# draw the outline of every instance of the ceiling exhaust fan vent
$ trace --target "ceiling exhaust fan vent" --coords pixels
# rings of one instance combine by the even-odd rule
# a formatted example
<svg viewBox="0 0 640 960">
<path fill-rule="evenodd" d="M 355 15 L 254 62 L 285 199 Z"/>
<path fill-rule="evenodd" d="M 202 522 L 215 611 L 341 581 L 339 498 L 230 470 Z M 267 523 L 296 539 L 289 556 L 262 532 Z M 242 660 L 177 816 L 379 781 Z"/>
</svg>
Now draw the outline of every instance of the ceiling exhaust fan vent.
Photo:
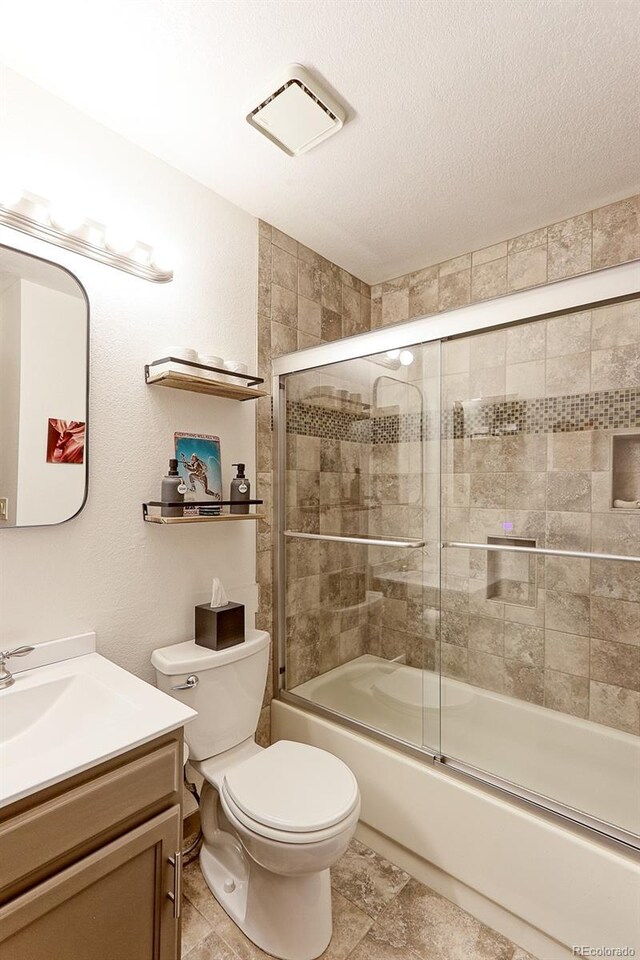
<svg viewBox="0 0 640 960">
<path fill-rule="evenodd" d="M 302 66 L 295 64 L 288 69 L 286 76 L 275 91 L 264 98 L 246 117 L 248 123 L 268 138 L 290 156 L 296 156 L 307 151 L 340 130 L 345 120 L 345 113 L 327 91 Z"/>
</svg>

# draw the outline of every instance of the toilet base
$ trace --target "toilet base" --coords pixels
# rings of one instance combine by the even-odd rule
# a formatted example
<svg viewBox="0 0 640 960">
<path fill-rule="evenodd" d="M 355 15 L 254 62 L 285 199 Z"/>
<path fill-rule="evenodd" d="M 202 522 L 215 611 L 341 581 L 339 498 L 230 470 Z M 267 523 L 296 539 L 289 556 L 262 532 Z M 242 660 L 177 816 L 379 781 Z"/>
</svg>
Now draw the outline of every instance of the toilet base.
<svg viewBox="0 0 640 960">
<path fill-rule="evenodd" d="M 282 876 L 267 870 L 248 857 L 240 844 L 232 835 L 219 831 L 216 837 L 215 850 L 204 843 L 200 853 L 200 865 L 206 882 L 219 904 L 248 938 L 262 950 L 282 960 L 314 960 L 323 953 L 331 940 L 332 928 L 330 873 L 328 869 L 315 873 L 293 876 Z"/>
</svg>

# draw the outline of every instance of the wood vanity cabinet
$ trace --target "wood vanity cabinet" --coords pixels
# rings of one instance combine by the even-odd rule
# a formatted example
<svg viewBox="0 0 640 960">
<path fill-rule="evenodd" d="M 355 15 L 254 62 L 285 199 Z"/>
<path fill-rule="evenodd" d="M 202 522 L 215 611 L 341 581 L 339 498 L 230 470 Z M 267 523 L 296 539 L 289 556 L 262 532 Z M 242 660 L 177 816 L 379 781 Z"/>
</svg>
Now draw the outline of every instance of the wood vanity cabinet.
<svg viewBox="0 0 640 960">
<path fill-rule="evenodd" d="M 179 955 L 182 822 L 182 730 L 164 736 L 0 810 L 0 960 L 175 960 Z"/>
</svg>

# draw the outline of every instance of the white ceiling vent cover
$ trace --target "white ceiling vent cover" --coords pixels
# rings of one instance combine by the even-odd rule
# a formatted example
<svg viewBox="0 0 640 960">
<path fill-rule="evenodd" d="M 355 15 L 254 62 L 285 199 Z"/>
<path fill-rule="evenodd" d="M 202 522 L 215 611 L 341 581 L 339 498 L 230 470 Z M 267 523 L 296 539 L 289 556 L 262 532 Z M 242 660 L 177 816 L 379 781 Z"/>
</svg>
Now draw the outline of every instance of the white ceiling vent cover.
<svg viewBox="0 0 640 960">
<path fill-rule="evenodd" d="M 267 137 L 290 156 L 302 154 L 341 129 L 345 120 L 345 113 L 332 97 L 309 73 L 304 67 L 295 64 L 289 67 L 284 78 L 274 91 L 264 98 L 246 117 L 247 122 Z"/>
</svg>

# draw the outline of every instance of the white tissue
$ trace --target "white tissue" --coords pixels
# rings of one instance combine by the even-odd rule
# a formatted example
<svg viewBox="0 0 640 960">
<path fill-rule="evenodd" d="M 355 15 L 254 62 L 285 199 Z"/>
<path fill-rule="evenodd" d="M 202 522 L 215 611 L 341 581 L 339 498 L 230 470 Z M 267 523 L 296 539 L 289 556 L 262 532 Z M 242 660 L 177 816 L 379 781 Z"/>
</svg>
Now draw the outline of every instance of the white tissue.
<svg viewBox="0 0 640 960">
<path fill-rule="evenodd" d="M 214 578 L 212 583 L 211 608 L 218 608 L 227 605 L 229 601 L 224 587 L 222 583 L 218 578 Z"/>
<path fill-rule="evenodd" d="M 614 508 L 635 509 L 640 509 L 640 501 L 638 500 L 628 501 L 620 499 L 614 499 L 613 504 Z"/>
</svg>

